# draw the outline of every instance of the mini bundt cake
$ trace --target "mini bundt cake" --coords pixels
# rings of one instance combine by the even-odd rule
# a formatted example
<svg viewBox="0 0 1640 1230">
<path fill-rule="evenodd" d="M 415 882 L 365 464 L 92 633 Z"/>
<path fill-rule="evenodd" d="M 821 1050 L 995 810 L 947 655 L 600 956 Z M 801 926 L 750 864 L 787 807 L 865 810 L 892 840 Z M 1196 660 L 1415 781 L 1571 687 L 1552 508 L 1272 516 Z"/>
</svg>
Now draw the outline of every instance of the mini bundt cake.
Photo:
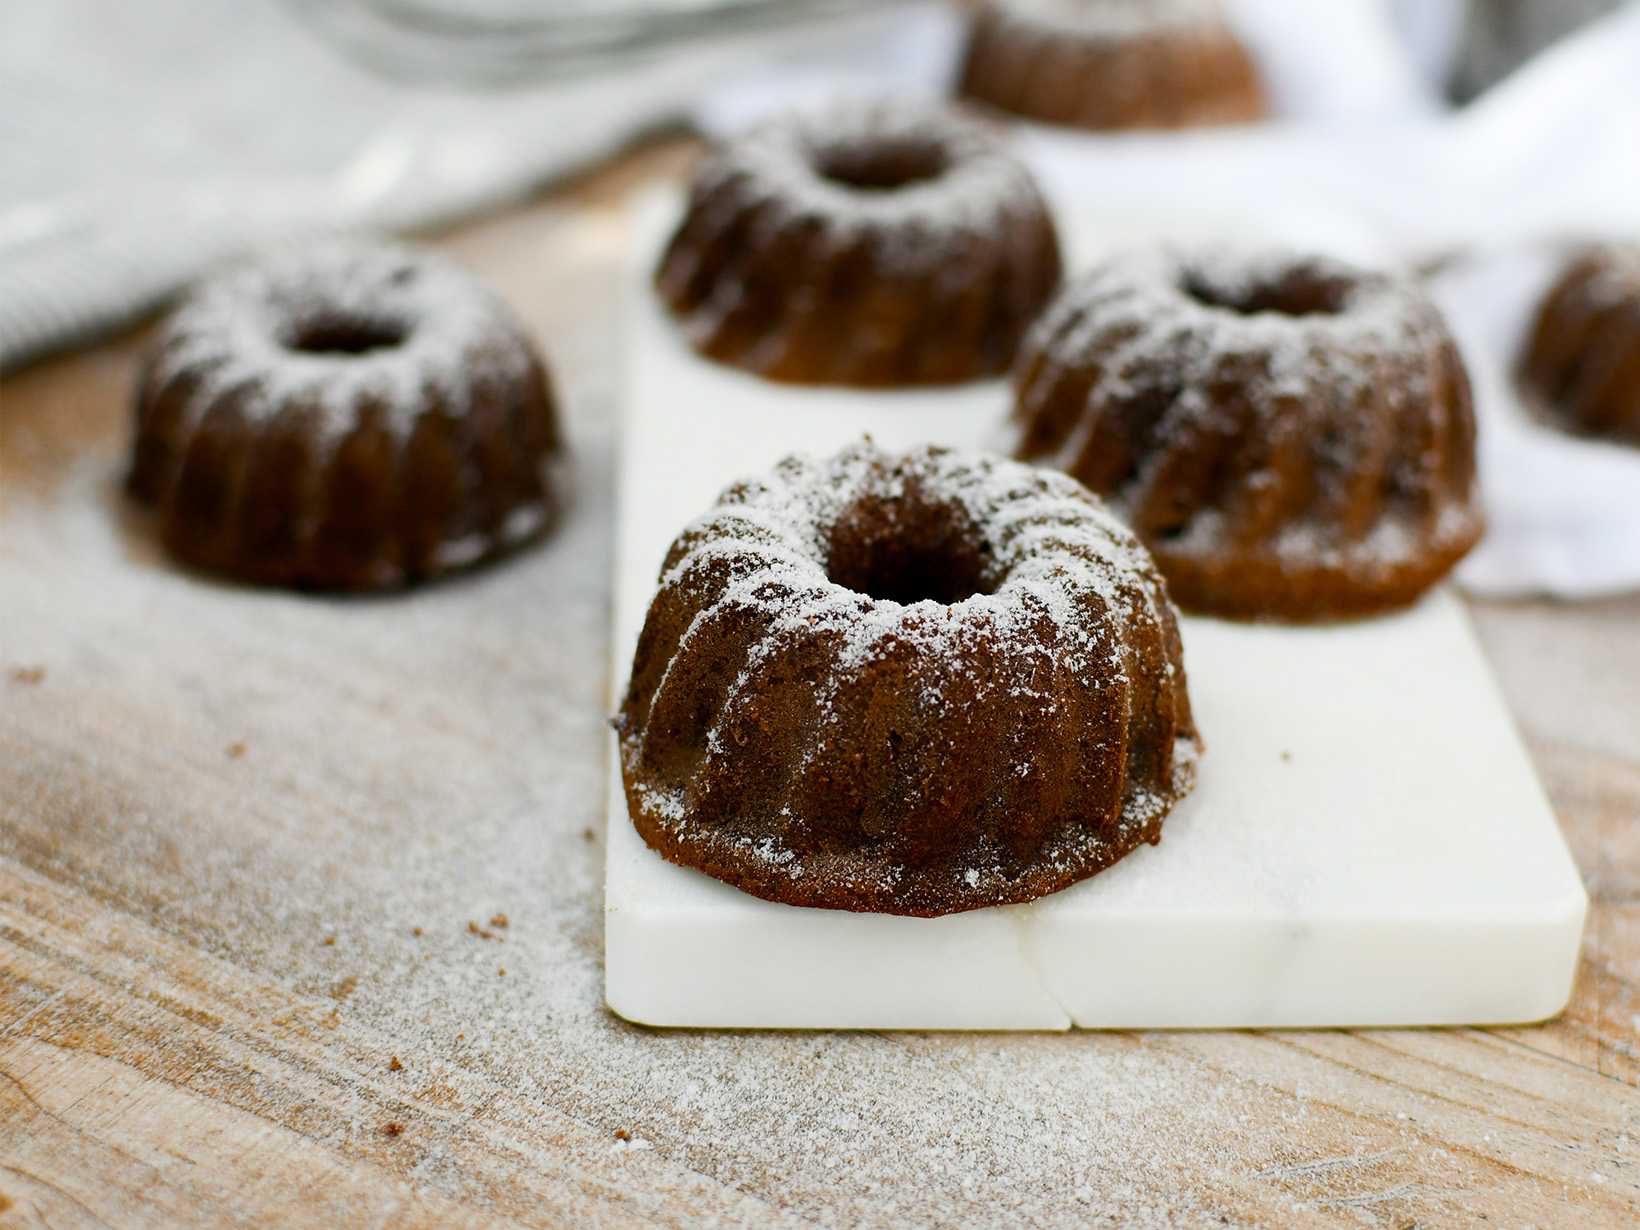
<svg viewBox="0 0 1640 1230">
<path fill-rule="evenodd" d="M 758 896 L 795 905 L 928 916 L 1032 899 L 1097 873 L 1142 842 L 1157 842 L 1165 813 L 1190 787 L 1200 743 L 1192 721 L 1174 611 L 1144 548 L 1082 487 L 1067 477 L 998 458 L 927 447 L 900 458 L 864 443 L 823 462 L 791 457 L 763 480 L 735 485 L 672 545 L 642 634 L 617 726 L 630 817 L 651 848 Z"/>
<path fill-rule="evenodd" d="M 1032 179 L 984 125 L 944 108 L 874 103 L 776 119 L 716 155 L 700 170 L 686 213 L 657 271 L 656 286 L 698 352 L 774 380 L 864 386 L 954 383 L 1007 372 L 1022 334 L 1059 285 L 1061 256 L 1052 222 Z"/>
<path fill-rule="evenodd" d="M 1613 245 L 1586 248 L 1569 264 L 1541 303 L 1522 366 L 1521 379 L 1556 424 L 1576 433 L 1640 445 L 1640 245 Z"/>
<path fill-rule="evenodd" d="M 1358 617 L 1408 604 L 1449 571 L 1483 530 L 1475 479 L 1473 415 L 1469 382 L 1454 344 L 1432 303 L 1410 283 L 1324 258 L 1222 250 L 1189 256 L 1141 251 L 1113 259 L 1067 290 L 1032 329 L 1016 370 L 1018 456 L 1061 467 L 1110 500 L 1151 550 L 1176 602 L 1188 610 L 1233 617 L 1305 621 Z"/>
<path fill-rule="evenodd" d="M 228 274 L 201 287 L 166 323 L 139 385 L 129 492 L 157 508 L 164 545 L 185 563 L 257 582 L 305 588 L 363 591 L 395 586 L 475 563 L 543 531 L 555 511 L 553 467 L 561 448 L 554 403 L 543 366 L 517 317 L 476 278 L 434 254 L 392 245 L 332 243 Z"/>
<path fill-rule="evenodd" d="M 974 19 L 961 84 L 962 95 L 1030 119 L 1095 130 L 1170 128 L 1250 122 L 1263 117 L 1265 106 L 1259 78 L 1251 59 L 1224 23 L 1217 0 L 987 0 Z"/>
</svg>

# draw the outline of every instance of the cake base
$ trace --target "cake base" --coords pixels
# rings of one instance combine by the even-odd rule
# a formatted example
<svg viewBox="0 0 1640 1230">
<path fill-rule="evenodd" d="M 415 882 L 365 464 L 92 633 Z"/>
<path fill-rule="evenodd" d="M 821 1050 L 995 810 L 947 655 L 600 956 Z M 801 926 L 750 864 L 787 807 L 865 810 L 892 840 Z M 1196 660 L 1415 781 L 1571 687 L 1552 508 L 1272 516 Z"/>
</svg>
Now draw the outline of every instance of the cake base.
<svg viewBox="0 0 1640 1230">
<path fill-rule="evenodd" d="M 1188 617 L 1180 621 L 1193 707 L 1207 743 L 1195 789 L 1166 820 L 1162 842 L 1069 889 L 1032 903 L 925 919 L 798 908 L 759 900 L 649 851 L 628 820 L 617 767 L 612 767 L 606 881 L 606 1001 L 620 1015 L 648 1025 L 866 1029 L 999 1029 L 1384 1026 L 1528 1022 L 1555 1014 L 1569 998 L 1586 905 L 1584 890 L 1460 602 L 1439 590 L 1405 614 L 1322 628 L 1255 626 Z M 673 537 L 732 480 L 764 471 L 792 450 L 827 454 L 866 433 L 891 450 L 930 440 L 965 447 L 997 446 L 1009 398 L 1003 383 L 882 393 L 776 386 L 693 355 L 647 289 L 646 274 L 670 217 L 658 206 L 647 217 L 628 318 L 624 437 L 620 462 L 612 686 L 622 689 L 661 559 Z"/>
</svg>

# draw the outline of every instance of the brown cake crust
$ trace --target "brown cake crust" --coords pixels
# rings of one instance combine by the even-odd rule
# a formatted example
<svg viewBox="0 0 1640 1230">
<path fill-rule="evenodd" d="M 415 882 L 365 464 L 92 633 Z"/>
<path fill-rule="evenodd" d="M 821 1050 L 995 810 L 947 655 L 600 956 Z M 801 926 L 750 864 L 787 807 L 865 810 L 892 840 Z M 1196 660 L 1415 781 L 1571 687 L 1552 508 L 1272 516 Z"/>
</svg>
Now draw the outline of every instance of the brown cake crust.
<svg viewBox="0 0 1640 1230">
<path fill-rule="evenodd" d="M 774 380 L 864 386 L 955 383 L 1007 371 L 1023 332 L 1052 295 L 1060 280 L 1060 254 L 1052 221 L 1030 176 L 984 125 L 944 107 L 853 102 L 818 114 L 787 116 L 765 125 L 709 159 L 695 180 L 687 212 L 656 273 L 656 286 L 696 351 Z"/>
<path fill-rule="evenodd" d="M 960 88 L 964 96 L 1030 119 L 1095 130 L 1162 129 L 1250 122 L 1264 117 L 1265 103 L 1257 72 L 1247 53 L 1226 26 L 1216 0 L 986 0 L 974 18 Z"/>
<path fill-rule="evenodd" d="M 1084 488 L 1065 476 L 993 457 L 929 447 L 899 457 L 864 443 L 823 462 L 791 457 L 764 479 L 735 485 L 672 545 L 636 652 L 629 689 L 616 721 L 629 815 L 652 849 L 758 896 L 795 905 L 928 916 L 1032 899 L 1097 873 L 1142 842 L 1156 842 L 1164 815 L 1189 788 L 1201 745 L 1191 717 L 1178 632 L 1164 584 L 1140 545 Z"/>
<path fill-rule="evenodd" d="M 1574 433 L 1640 446 L 1640 245 L 1589 246 L 1574 257 L 1542 301 L 1521 366 L 1520 379 L 1554 424 Z"/>
<path fill-rule="evenodd" d="M 1410 283 L 1322 258 L 1222 250 L 1192 254 L 1141 251 L 1111 260 L 1065 292 L 1031 331 L 1016 369 L 1018 455 L 1061 467 L 1109 499 L 1150 549 L 1176 601 L 1187 610 L 1246 619 L 1320 621 L 1362 616 L 1407 605 L 1448 572 L 1479 537 L 1483 524 L 1475 481 L 1473 414 L 1469 382 L 1454 344 L 1432 303 Z"/>
<path fill-rule="evenodd" d="M 166 323 L 139 382 L 129 492 L 158 510 L 161 537 L 172 555 L 188 564 L 251 581 L 299 588 L 366 590 L 398 586 L 476 563 L 543 532 L 555 513 L 560 434 L 547 375 L 519 319 L 476 278 L 435 254 L 394 245 L 330 243 L 227 274 L 202 286 Z"/>
</svg>

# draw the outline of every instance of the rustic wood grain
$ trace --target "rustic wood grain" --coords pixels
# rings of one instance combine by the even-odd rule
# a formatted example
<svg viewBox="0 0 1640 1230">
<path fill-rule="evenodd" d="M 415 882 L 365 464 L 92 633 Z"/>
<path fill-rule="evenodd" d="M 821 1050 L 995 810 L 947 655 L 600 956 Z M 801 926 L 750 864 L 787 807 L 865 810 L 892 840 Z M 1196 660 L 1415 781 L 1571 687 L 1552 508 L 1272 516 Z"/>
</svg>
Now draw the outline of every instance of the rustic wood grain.
<svg viewBox="0 0 1640 1230">
<path fill-rule="evenodd" d="M 1594 898 L 1576 990 L 1565 1015 L 1541 1027 L 1451 1030 L 975 1035 L 661 1031 L 628 1026 L 602 1009 L 600 892 L 616 307 L 625 191 L 646 177 L 677 175 L 694 150 L 680 141 L 637 154 L 590 183 L 442 241 L 459 258 L 492 276 L 543 336 L 563 392 L 576 459 L 575 511 L 551 541 L 517 559 L 403 598 L 337 600 L 264 593 L 175 570 L 118 491 L 139 336 L 14 376 L 0 394 L 0 1226 L 986 1226 L 1634 1226 L 1640 1205 L 1640 599 L 1475 604 L 1476 619 Z"/>
</svg>

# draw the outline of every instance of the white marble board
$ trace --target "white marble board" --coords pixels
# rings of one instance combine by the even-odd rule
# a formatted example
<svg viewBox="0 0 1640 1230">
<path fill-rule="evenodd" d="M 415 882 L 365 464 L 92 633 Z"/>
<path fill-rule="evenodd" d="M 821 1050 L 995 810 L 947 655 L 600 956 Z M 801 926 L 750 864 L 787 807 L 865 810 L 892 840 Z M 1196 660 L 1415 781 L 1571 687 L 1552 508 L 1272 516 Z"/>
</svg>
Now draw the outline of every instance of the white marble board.
<svg viewBox="0 0 1640 1230">
<path fill-rule="evenodd" d="M 1192 702 L 1207 744 L 1195 790 L 1167 819 L 1162 840 L 1087 881 L 1034 903 L 925 919 L 805 909 L 760 900 L 650 852 L 629 822 L 612 745 L 606 885 L 606 1001 L 620 1015 L 649 1025 L 794 1028 L 1005 1029 L 1356 1026 L 1526 1022 L 1555 1014 L 1569 997 L 1587 900 L 1582 885 L 1460 602 L 1444 589 L 1396 617 L 1316 629 L 1251 626 L 1190 617 L 1181 623 Z M 661 561 L 671 540 L 733 480 L 762 472 L 794 450 L 826 455 L 866 433 L 890 450 L 929 440 L 969 447 L 1001 444 L 1009 394 L 1000 381 L 944 390 L 874 393 L 778 386 L 694 356 L 648 289 L 648 273 L 678 206 L 670 200 L 646 203 L 627 318 L 616 551 L 612 686 L 619 698 Z"/>
</svg>

